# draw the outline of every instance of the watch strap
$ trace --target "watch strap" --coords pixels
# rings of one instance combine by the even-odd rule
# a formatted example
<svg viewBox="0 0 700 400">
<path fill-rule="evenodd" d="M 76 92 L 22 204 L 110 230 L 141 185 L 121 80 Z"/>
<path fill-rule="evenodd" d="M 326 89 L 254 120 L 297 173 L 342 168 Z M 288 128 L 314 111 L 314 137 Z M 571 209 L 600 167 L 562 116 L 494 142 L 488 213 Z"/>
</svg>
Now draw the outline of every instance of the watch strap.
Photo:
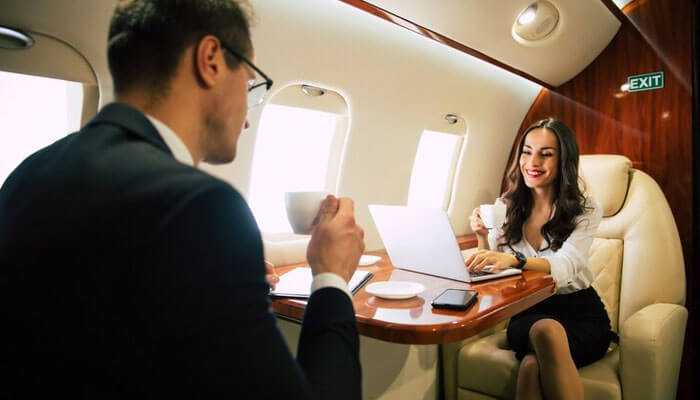
<svg viewBox="0 0 700 400">
<path fill-rule="evenodd" d="M 527 259 L 523 253 L 516 251 L 515 250 L 514 255 L 518 262 L 518 263 L 519 264 L 514 267 L 521 270 L 523 270 L 525 265 L 527 261 Z"/>
</svg>

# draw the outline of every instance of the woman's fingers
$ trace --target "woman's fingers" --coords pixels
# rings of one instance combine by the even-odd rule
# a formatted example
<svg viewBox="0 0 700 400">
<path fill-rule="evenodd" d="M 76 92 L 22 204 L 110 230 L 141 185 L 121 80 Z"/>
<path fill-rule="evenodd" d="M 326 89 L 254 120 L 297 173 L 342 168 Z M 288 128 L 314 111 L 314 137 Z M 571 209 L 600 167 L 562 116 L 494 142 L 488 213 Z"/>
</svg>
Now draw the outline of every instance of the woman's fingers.
<svg viewBox="0 0 700 400">
<path fill-rule="evenodd" d="M 489 257 L 484 257 L 479 264 L 476 265 L 474 269 L 475 272 L 481 272 L 483 268 L 490 264 L 490 260 Z"/>
<path fill-rule="evenodd" d="M 472 271 L 474 267 L 480 263 L 483 258 L 487 256 L 488 252 L 488 251 L 482 249 L 471 255 L 467 262 L 467 268 Z"/>
<path fill-rule="evenodd" d="M 484 229 L 485 229 L 485 227 L 482 220 L 480 216 L 479 208 L 475 208 L 469 218 L 470 222 L 470 227 L 471 227 L 473 231 L 480 231 Z"/>
<path fill-rule="evenodd" d="M 475 256 L 475 254 L 471 254 L 465 261 L 465 266 L 469 267 L 471 263 Z"/>
<path fill-rule="evenodd" d="M 506 253 L 499 252 L 488 250 L 480 250 L 472 255 L 464 262 L 470 272 L 480 272 L 483 270 L 493 272 L 498 272 L 511 267 L 511 263 L 510 260 L 512 257 Z"/>
<path fill-rule="evenodd" d="M 471 271 L 473 271 L 473 268 L 480 262 L 480 258 L 479 255 L 475 255 L 477 254 L 473 255 L 471 259 L 467 264 L 467 268 Z"/>
<path fill-rule="evenodd" d="M 465 260 L 465 264 L 467 267 L 470 266 L 473 261 L 478 255 L 482 254 L 487 250 L 481 249 L 473 253 Z"/>
<path fill-rule="evenodd" d="M 472 264 L 480 252 L 480 250 L 470 255 L 465 262 L 465 264 L 468 269 L 471 269 Z"/>
</svg>

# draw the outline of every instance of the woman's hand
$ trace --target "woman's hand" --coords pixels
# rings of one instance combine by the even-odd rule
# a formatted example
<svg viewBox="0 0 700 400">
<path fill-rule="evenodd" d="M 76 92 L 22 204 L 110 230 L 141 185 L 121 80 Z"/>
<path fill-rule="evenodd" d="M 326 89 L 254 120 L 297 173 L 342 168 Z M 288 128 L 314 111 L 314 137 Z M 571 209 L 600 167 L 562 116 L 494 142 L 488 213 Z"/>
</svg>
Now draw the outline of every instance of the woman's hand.
<svg viewBox="0 0 700 400">
<path fill-rule="evenodd" d="M 484 237 L 488 236 L 488 230 L 485 226 L 482 220 L 480 214 L 480 210 L 478 206 L 473 211 L 470 217 L 470 226 L 473 232 L 478 235 Z"/>
<path fill-rule="evenodd" d="M 518 264 L 517 259 L 512 254 L 488 250 L 479 250 L 470 256 L 465 262 L 466 265 L 470 272 L 481 272 L 484 268 L 488 266 L 486 271 L 497 272 L 510 268 Z"/>
</svg>

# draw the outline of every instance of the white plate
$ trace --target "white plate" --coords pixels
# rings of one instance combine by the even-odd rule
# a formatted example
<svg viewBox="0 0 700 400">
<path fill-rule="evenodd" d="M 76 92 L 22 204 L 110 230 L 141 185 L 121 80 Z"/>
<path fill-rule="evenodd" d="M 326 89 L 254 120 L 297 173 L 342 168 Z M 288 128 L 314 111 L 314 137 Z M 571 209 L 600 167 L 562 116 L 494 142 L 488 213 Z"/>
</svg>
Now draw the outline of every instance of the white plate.
<svg viewBox="0 0 700 400">
<path fill-rule="evenodd" d="M 398 281 L 386 281 L 382 282 L 377 282 L 367 285 L 365 289 L 366 292 L 377 297 L 388 299 L 406 299 L 411 298 L 423 292 L 425 288 L 422 284 L 414 282 Z"/>
<path fill-rule="evenodd" d="M 381 260 L 381 257 L 377 256 L 369 255 L 362 255 L 359 260 L 359 265 L 362 266 L 368 266 L 372 265 Z"/>
</svg>

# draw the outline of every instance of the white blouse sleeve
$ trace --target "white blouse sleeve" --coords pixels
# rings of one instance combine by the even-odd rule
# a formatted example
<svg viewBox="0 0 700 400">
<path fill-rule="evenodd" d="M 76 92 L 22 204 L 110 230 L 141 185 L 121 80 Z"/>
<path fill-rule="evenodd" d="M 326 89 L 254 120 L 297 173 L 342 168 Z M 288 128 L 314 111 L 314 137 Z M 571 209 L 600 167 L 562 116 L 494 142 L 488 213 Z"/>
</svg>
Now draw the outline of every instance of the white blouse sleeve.
<svg viewBox="0 0 700 400">
<path fill-rule="evenodd" d="M 567 239 L 563 243 L 562 247 L 552 254 L 541 257 L 547 260 L 550 264 L 551 274 L 557 285 L 557 289 L 573 285 L 576 286 L 576 278 L 584 268 L 588 268 L 589 251 L 593 241 L 594 236 L 602 219 L 602 208 L 592 199 L 587 202 L 587 206 L 593 207 L 584 214 L 577 218 L 577 226 Z"/>
</svg>

